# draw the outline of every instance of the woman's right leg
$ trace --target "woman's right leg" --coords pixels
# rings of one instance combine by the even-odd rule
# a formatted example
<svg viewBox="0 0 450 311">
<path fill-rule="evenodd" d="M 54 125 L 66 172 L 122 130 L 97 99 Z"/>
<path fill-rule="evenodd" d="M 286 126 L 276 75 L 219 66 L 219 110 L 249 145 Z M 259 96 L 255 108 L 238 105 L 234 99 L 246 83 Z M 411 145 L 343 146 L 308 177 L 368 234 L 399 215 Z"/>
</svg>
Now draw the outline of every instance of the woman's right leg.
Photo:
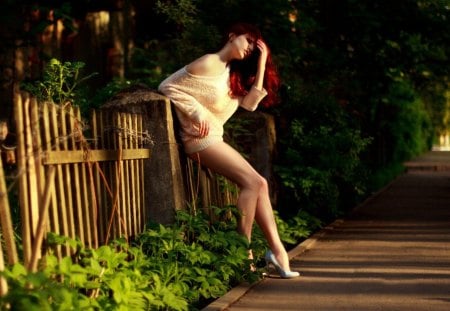
<svg viewBox="0 0 450 311">
<path fill-rule="evenodd" d="M 263 232 L 271 249 L 279 263 L 285 270 L 289 271 L 289 259 L 284 247 L 280 239 L 274 217 L 272 207 L 270 202 L 267 182 L 242 156 L 242 155 L 226 143 L 222 142 L 213 145 L 191 156 L 194 160 L 198 160 L 202 166 L 203 165 L 220 174 L 234 182 L 240 187 L 240 192 L 237 205 L 242 215 L 238 224 L 238 231 L 243 234 L 251 241 L 251 235 L 253 224 L 255 219 Z"/>
</svg>

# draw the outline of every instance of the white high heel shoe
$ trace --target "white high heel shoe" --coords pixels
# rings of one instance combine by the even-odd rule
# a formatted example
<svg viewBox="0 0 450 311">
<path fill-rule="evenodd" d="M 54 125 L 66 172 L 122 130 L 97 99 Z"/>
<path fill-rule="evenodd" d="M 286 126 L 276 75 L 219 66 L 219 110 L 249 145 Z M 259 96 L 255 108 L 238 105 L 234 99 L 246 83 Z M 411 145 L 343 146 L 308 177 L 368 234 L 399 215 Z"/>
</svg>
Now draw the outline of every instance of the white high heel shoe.
<svg viewBox="0 0 450 311">
<path fill-rule="evenodd" d="M 266 264 L 268 267 L 270 263 L 271 264 L 275 267 L 281 278 L 287 278 L 285 279 L 291 278 L 295 278 L 300 276 L 300 272 L 291 271 L 287 271 L 283 269 L 276 259 L 274 254 L 273 254 L 271 250 L 267 250 L 265 257 Z"/>
</svg>

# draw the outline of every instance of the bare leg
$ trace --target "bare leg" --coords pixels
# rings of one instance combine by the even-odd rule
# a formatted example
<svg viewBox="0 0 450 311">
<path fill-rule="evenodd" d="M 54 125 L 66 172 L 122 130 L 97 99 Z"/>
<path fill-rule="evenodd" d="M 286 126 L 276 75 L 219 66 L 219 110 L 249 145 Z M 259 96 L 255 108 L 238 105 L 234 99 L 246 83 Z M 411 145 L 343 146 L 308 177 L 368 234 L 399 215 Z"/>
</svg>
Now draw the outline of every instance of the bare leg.
<svg viewBox="0 0 450 311">
<path fill-rule="evenodd" d="M 220 174 L 234 182 L 240 187 L 240 192 L 237 204 L 238 209 L 241 211 L 242 215 L 238 223 L 238 231 L 247 237 L 251 241 L 253 221 L 255 220 L 260 227 L 266 238 L 269 245 L 280 265 L 289 272 L 289 259 L 286 251 L 280 239 L 274 217 L 272 207 L 270 201 L 267 181 L 234 149 L 226 143 L 222 142 L 213 145 L 191 156 L 195 160 L 199 160 L 201 164 Z"/>
</svg>

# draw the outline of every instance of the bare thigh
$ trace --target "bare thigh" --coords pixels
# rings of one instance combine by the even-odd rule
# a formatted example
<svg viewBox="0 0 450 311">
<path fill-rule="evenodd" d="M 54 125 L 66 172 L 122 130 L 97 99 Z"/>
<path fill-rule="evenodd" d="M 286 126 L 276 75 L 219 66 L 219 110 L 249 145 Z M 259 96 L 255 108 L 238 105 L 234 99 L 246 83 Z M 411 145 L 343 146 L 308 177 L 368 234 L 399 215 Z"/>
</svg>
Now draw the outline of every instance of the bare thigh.
<svg viewBox="0 0 450 311">
<path fill-rule="evenodd" d="M 207 148 L 197 153 L 190 155 L 191 158 L 200 162 L 200 165 L 204 166 L 225 177 L 236 183 L 239 187 L 250 187 L 254 184 L 255 178 L 259 178 L 259 175 L 256 171 L 241 154 L 229 145 L 224 142 L 220 142 L 210 146 Z"/>
</svg>

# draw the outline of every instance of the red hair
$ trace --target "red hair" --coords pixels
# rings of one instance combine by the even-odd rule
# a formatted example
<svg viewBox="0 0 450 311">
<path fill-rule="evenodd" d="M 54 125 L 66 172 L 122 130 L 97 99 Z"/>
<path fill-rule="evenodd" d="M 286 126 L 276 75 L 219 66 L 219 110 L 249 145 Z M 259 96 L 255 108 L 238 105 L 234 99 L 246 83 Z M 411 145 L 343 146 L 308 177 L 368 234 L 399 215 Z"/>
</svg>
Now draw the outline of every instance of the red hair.
<svg viewBox="0 0 450 311">
<path fill-rule="evenodd" d="M 256 74 L 259 55 L 260 53 L 256 47 L 253 52 L 246 58 L 242 60 L 234 60 L 230 62 L 230 87 L 232 96 L 244 96 L 248 93 L 254 82 Z M 274 64 L 269 49 L 266 65 L 263 83 L 263 86 L 269 94 L 262 100 L 262 105 L 267 108 L 279 102 L 277 94 L 280 83 L 279 75 Z M 238 23 L 231 26 L 226 35 L 233 34 L 238 36 L 244 34 L 249 34 L 255 41 L 262 38 L 260 31 L 255 26 L 244 23 Z M 228 35 L 226 39 L 228 40 Z"/>
</svg>

